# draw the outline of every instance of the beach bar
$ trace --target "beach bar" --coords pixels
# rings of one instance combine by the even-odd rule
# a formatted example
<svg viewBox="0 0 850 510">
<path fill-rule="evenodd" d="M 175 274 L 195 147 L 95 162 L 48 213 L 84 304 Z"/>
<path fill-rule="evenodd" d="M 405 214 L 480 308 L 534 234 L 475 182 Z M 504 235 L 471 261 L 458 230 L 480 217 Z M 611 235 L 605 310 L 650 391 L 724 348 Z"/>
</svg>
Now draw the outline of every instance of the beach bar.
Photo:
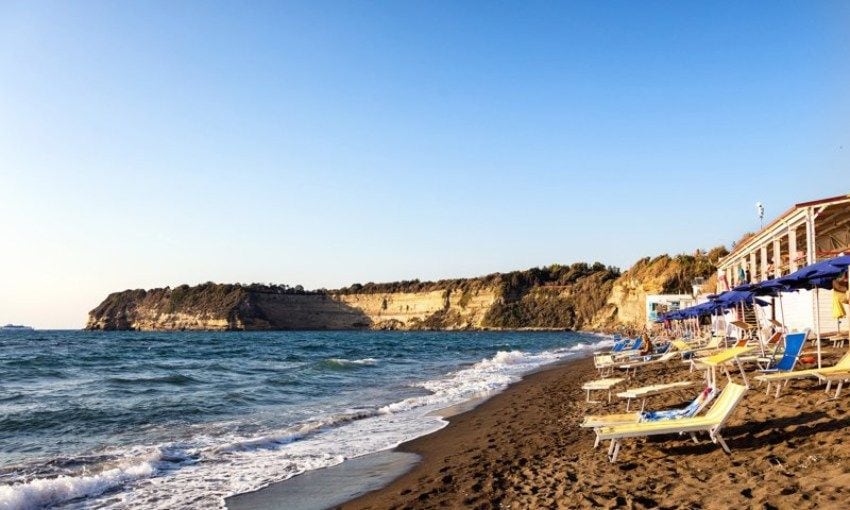
<svg viewBox="0 0 850 510">
<path fill-rule="evenodd" d="M 730 254 L 719 262 L 717 292 L 722 292 L 746 283 L 757 283 L 787 275 L 805 266 L 850 252 L 850 194 L 796 204 L 756 233 L 738 243 Z M 833 306 L 831 293 L 803 290 L 783 295 L 783 306 L 784 325 L 791 330 L 815 329 L 818 325 L 823 332 L 847 331 L 847 320 L 840 322 L 832 315 Z"/>
</svg>

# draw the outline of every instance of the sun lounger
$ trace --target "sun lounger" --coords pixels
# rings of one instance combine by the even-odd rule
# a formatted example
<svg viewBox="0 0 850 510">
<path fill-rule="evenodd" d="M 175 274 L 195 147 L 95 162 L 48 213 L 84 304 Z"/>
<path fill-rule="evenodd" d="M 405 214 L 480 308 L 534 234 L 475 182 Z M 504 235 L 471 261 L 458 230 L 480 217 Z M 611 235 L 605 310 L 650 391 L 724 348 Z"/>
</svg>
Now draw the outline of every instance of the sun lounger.
<svg viewBox="0 0 850 510">
<path fill-rule="evenodd" d="M 725 452 L 730 453 L 730 449 L 720 434 L 722 429 L 747 390 L 745 386 L 729 383 L 724 389 L 710 410 L 704 416 L 644 422 L 603 427 L 596 429 L 597 441 L 612 440 L 607 454 L 611 463 L 616 462 L 622 440 L 628 438 L 644 437 L 667 434 L 689 434 L 697 442 L 696 432 L 707 432 L 714 443 L 719 443 Z"/>
<path fill-rule="evenodd" d="M 754 356 L 743 361 L 755 361 L 759 368 L 762 369 L 768 368 L 776 363 L 777 359 L 780 358 L 783 353 L 780 349 L 781 340 L 784 335 L 782 332 L 775 332 L 762 347 L 762 356 Z M 773 348 L 771 354 L 766 354 L 771 347 Z"/>
<path fill-rule="evenodd" d="M 624 339 L 620 339 L 615 341 L 615 344 L 611 350 L 611 352 L 619 352 L 626 348 L 628 346 L 631 341 L 631 339 L 625 338 Z"/>
<path fill-rule="evenodd" d="M 598 403 L 600 402 L 591 400 L 591 391 L 608 391 L 608 403 L 611 399 L 611 388 L 617 384 L 618 384 L 626 379 L 621 378 L 605 378 L 584 383 L 581 389 L 586 390 L 587 394 L 586 402 L 591 403 Z"/>
<path fill-rule="evenodd" d="M 764 369 L 759 370 L 764 373 L 770 373 L 789 372 L 793 371 L 805 343 L 808 332 L 808 330 L 800 333 L 787 334 L 785 342 L 785 350 L 781 359 L 774 366 Z M 766 393 L 769 394 L 771 385 L 771 381 L 767 381 L 767 386 Z M 777 392 L 776 397 L 778 398 L 781 385 L 777 385 Z"/>
<path fill-rule="evenodd" d="M 628 376 L 632 370 L 635 374 L 638 368 L 655 365 L 661 363 L 665 363 L 676 357 L 679 353 L 675 351 L 669 351 L 659 356 L 648 356 L 626 363 L 618 365 L 617 368 L 627 371 Z"/>
<path fill-rule="evenodd" d="M 799 357 L 806 340 L 808 334 L 808 330 L 797 333 L 791 333 L 786 335 L 785 344 L 785 348 L 780 359 L 773 366 L 760 370 L 763 372 L 785 372 L 793 370 Z"/>
<path fill-rule="evenodd" d="M 817 372 L 816 375 L 819 380 L 826 383 L 826 387 L 825 392 L 829 392 L 832 382 L 838 382 L 836 392 L 833 398 L 838 398 L 841 392 L 844 382 L 850 379 L 850 370 L 843 371 L 833 371 L 824 373 L 822 372 Z"/>
<path fill-rule="evenodd" d="M 637 412 L 601 415 L 591 415 L 585 416 L 584 420 L 579 426 L 583 428 L 597 428 L 629 423 L 636 423 L 644 421 L 649 421 L 668 420 L 686 418 L 694 416 L 700 413 L 717 394 L 717 389 L 712 387 L 706 387 L 689 405 L 683 408 L 670 409 L 666 410 L 645 412 Z M 598 446 L 598 441 L 594 446 Z"/>
<path fill-rule="evenodd" d="M 579 426 L 583 428 L 597 428 L 605 426 L 611 426 L 620 424 L 637 423 L 641 420 L 642 414 L 641 412 L 628 412 L 626 413 L 599 415 L 587 415 Z"/>
<path fill-rule="evenodd" d="M 777 383 L 778 385 L 776 393 L 776 398 L 778 398 L 781 390 L 789 381 L 798 379 L 813 378 L 820 379 L 819 375 L 828 375 L 834 372 L 839 372 L 850 371 L 850 350 L 834 365 L 835 366 L 800 370 L 785 372 L 773 373 L 756 376 L 755 380 L 762 382 Z M 768 385 L 768 392 L 770 388 Z"/>
<path fill-rule="evenodd" d="M 690 349 L 684 350 L 684 345 L 682 351 L 705 356 L 723 349 L 723 347 L 719 344 L 725 339 L 715 336 L 710 339 L 706 345 L 699 347 L 697 347 L 687 344 Z M 690 363 L 691 358 L 685 362 Z"/>
<path fill-rule="evenodd" d="M 612 355 L 608 354 L 598 354 L 594 356 L 594 365 L 599 373 L 600 377 L 603 377 L 611 372 L 616 363 Z"/>
<path fill-rule="evenodd" d="M 700 348 L 682 340 L 672 340 L 671 344 L 674 349 L 682 353 L 698 351 Z"/>
<path fill-rule="evenodd" d="M 633 344 L 627 348 L 620 351 L 616 353 L 612 353 L 613 356 L 620 359 L 627 358 L 634 356 L 640 353 L 640 350 L 643 344 L 643 338 L 637 338 Z"/>
<path fill-rule="evenodd" d="M 628 411 L 632 400 L 637 399 L 642 399 L 641 410 L 642 412 L 645 406 L 645 402 L 648 397 L 664 394 L 692 386 L 697 383 L 691 381 L 682 381 L 671 383 L 651 385 L 637 388 L 633 388 L 617 393 L 616 396 L 627 399 L 626 411 Z"/>
<path fill-rule="evenodd" d="M 698 359 L 694 361 L 696 367 L 706 369 L 706 373 L 708 385 L 712 386 L 716 386 L 716 370 L 719 366 L 723 369 L 731 384 L 732 378 L 726 366 L 730 362 L 735 363 L 738 367 L 744 381 L 745 386 L 749 387 L 748 381 L 742 365 L 738 360 L 739 357 L 754 349 L 754 347 L 748 346 L 736 346 L 707 357 Z"/>
</svg>

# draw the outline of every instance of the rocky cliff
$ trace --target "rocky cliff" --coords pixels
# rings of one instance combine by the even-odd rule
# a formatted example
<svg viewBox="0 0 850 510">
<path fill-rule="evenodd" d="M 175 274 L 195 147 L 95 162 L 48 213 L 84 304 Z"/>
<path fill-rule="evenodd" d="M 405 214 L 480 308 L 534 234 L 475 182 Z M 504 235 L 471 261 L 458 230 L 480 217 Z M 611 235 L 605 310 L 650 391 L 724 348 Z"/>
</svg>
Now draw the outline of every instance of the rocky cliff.
<svg viewBox="0 0 850 510">
<path fill-rule="evenodd" d="M 708 252 L 698 251 L 692 255 L 662 256 L 641 259 L 631 268 L 613 282 L 611 291 L 604 304 L 599 308 L 590 322 L 590 329 L 605 330 L 623 326 L 641 327 L 645 324 L 646 308 L 646 296 L 650 294 L 692 294 L 692 281 L 696 278 L 705 278 L 703 288 L 712 293 L 716 286 L 716 266 L 718 261 L 729 252 L 723 247 L 717 247 Z"/>
<path fill-rule="evenodd" d="M 559 265 L 469 279 L 444 280 L 436 282 L 409 281 L 386 284 L 356 284 L 344 289 L 312 291 L 282 286 L 205 284 L 193 287 L 185 286 L 147 290 L 129 290 L 111 294 L 90 313 L 86 328 L 93 330 L 286 330 L 309 329 L 514 329 L 518 328 L 575 329 L 588 325 L 597 310 L 603 304 L 620 270 L 599 264 Z"/>
<path fill-rule="evenodd" d="M 382 284 L 355 284 L 347 288 L 334 290 L 306 291 L 299 287 L 207 283 L 199 286 L 125 291 L 111 294 L 89 314 L 87 330 L 195 330 L 436 329 L 585 329 L 608 330 L 624 325 L 643 326 L 646 294 L 691 293 L 691 281 L 697 277 L 712 278 L 717 262 L 727 251 L 721 247 L 708 252 L 642 259 L 626 272 L 597 263 L 592 265 L 581 263 L 493 274 L 477 278 L 421 282 L 417 280 Z"/>
</svg>

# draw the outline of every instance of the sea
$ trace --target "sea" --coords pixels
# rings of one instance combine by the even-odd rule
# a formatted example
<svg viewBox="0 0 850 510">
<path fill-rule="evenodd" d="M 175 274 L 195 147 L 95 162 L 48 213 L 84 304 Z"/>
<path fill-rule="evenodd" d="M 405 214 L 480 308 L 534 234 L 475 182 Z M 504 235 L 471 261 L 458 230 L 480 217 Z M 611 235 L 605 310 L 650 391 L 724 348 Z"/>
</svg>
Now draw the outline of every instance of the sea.
<svg viewBox="0 0 850 510">
<path fill-rule="evenodd" d="M 437 411 L 494 394 L 534 369 L 611 344 L 604 336 L 569 332 L 166 332 L 17 331 L 0 333 L 0 509 L 126 509 L 225 508 L 224 497 L 257 489 L 294 476 L 383 450 L 442 428 L 447 422 Z"/>
</svg>

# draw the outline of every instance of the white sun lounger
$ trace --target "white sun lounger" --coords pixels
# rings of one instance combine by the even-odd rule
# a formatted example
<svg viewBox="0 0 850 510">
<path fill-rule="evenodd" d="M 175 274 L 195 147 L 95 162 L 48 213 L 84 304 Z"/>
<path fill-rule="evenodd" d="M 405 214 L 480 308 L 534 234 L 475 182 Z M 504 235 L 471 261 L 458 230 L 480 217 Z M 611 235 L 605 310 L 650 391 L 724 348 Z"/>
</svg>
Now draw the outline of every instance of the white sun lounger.
<svg viewBox="0 0 850 510">
<path fill-rule="evenodd" d="M 635 399 L 642 399 L 640 411 L 644 411 L 646 399 L 649 397 L 668 393 L 693 386 L 696 383 L 691 381 L 681 381 L 672 383 L 651 385 L 637 388 L 631 388 L 616 394 L 617 397 L 623 398 L 627 399 L 626 411 L 629 411 L 631 401 Z"/>
<path fill-rule="evenodd" d="M 608 391 L 608 402 L 611 402 L 611 388 L 625 380 L 622 378 L 606 378 L 592 381 L 585 383 L 582 387 L 582 389 L 587 391 L 587 395 L 586 402 L 591 403 L 599 403 L 600 401 L 591 400 L 591 391 Z"/>
</svg>

